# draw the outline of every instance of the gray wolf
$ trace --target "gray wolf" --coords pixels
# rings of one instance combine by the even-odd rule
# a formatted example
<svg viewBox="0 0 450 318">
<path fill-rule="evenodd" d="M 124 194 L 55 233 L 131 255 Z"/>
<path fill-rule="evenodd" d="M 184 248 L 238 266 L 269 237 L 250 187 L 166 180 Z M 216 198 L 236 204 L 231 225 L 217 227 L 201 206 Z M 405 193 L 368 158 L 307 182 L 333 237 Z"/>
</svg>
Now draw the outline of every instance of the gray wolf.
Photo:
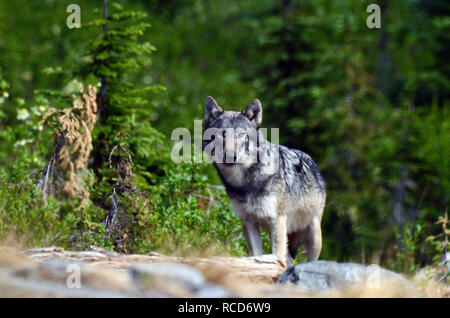
<svg viewBox="0 0 450 318">
<path fill-rule="evenodd" d="M 223 182 L 234 211 L 243 223 L 244 232 L 251 255 L 256 256 L 263 254 L 261 235 L 261 229 L 269 232 L 271 243 L 271 251 L 284 266 L 293 266 L 293 260 L 302 241 L 307 249 L 308 261 L 318 260 L 322 245 L 321 222 L 326 198 L 325 182 L 316 165 L 309 155 L 299 150 L 288 148 L 268 141 L 261 128 L 262 120 L 262 105 L 258 99 L 253 100 L 242 112 L 226 111 L 211 97 L 207 97 L 204 110 L 205 129 L 203 137 L 203 150 L 209 153 L 211 160 Z"/>
</svg>

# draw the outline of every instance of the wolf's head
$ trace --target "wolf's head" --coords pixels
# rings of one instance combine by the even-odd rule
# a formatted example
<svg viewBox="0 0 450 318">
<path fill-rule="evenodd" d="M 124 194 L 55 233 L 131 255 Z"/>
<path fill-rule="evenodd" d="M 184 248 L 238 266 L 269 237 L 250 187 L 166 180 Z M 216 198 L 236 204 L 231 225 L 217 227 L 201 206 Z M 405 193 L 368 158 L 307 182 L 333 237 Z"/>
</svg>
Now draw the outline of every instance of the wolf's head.
<svg viewBox="0 0 450 318">
<path fill-rule="evenodd" d="M 260 129 L 262 121 L 262 105 L 258 99 L 253 100 L 243 111 L 224 111 L 212 97 L 207 97 L 205 105 L 204 120 L 205 118 L 205 127 L 203 149 L 208 153 L 215 164 L 220 167 L 231 167 L 238 165 L 243 168 L 248 167 L 257 161 L 258 141 L 261 142 L 264 137 L 260 134 Z"/>
</svg>

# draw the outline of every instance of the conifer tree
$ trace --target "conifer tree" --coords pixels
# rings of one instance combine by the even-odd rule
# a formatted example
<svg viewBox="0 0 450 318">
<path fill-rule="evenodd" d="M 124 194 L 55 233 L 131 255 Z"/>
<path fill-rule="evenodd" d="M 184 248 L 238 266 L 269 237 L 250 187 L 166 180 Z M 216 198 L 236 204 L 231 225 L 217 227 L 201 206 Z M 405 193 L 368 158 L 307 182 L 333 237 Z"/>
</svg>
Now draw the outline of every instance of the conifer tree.
<svg viewBox="0 0 450 318">
<path fill-rule="evenodd" d="M 134 154 L 136 169 L 151 178 L 148 168 L 158 159 L 158 148 L 162 147 L 161 143 L 162 135 L 150 125 L 154 104 L 150 99 L 152 93 L 157 93 L 165 88 L 160 85 L 145 84 L 139 87 L 131 83 L 138 71 L 144 69 L 148 72 L 148 67 L 151 63 L 149 55 L 157 49 L 148 42 L 140 42 L 139 39 L 150 26 L 145 20 L 146 14 L 142 12 L 126 11 L 119 5 L 115 3 L 109 4 L 104 0 L 103 17 L 90 22 L 84 26 L 96 29 L 97 35 L 88 44 L 87 56 L 90 60 L 83 67 L 80 73 L 84 76 L 93 75 L 102 82 L 97 99 L 99 110 L 99 119 L 95 131 L 96 135 L 94 147 L 94 168 L 99 176 L 103 175 L 99 171 L 103 168 L 110 150 L 116 143 L 114 137 L 121 131 L 130 135 L 129 142 L 129 148 Z"/>
</svg>

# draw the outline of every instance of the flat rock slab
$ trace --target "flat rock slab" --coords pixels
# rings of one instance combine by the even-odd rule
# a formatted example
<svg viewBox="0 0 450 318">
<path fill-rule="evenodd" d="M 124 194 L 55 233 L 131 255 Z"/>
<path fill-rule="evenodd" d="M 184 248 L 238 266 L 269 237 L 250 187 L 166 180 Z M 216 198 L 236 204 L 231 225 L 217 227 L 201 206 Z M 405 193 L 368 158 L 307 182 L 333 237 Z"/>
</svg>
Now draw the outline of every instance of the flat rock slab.
<svg viewBox="0 0 450 318">
<path fill-rule="evenodd" d="M 238 258 L 228 257 L 174 257 L 153 253 L 142 255 L 127 255 L 96 248 L 85 251 L 66 251 L 59 247 L 49 247 L 20 251 L 7 247 L 0 247 L 0 297 L 404 297 L 417 296 L 415 287 L 400 275 L 380 268 L 368 267 L 357 264 L 322 261 L 300 264 L 287 270 L 282 267 L 274 255 Z M 74 275 L 78 269 L 79 275 L 78 282 Z M 80 288 L 74 287 L 79 283 Z"/>
<path fill-rule="evenodd" d="M 48 247 L 44 248 L 30 249 L 21 252 L 35 261 L 40 262 L 57 259 L 72 262 L 85 262 L 98 265 L 103 264 L 123 268 L 127 268 L 135 263 L 181 263 L 189 265 L 205 270 L 212 269 L 217 272 L 226 272 L 228 276 L 244 278 L 250 281 L 255 282 L 270 283 L 274 281 L 277 276 L 285 270 L 274 255 L 265 255 L 254 257 L 244 257 L 240 258 L 232 257 L 212 257 L 208 258 L 192 257 L 177 257 L 167 256 L 157 253 L 151 253 L 143 255 L 137 254 L 122 254 L 115 252 L 97 248 L 92 248 L 92 251 L 83 251 L 79 252 L 67 251 L 59 247 Z"/>
<path fill-rule="evenodd" d="M 14 249 L 0 247 L 0 297 L 201 297 L 277 297 L 281 296 L 290 297 L 301 295 L 298 288 L 275 287 L 272 282 L 284 269 L 274 255 L 238 258 L 228 257 L 174 257 L 153 253 L 142 255 L 127 255 L 92 247 L 90 251 L 66 251 L 59 247 L 48 247 L 18 251 Z M 76 270 L 80 273 L 78 281 L 80 288 L 76 287 L 77 280 L 72 275 Z"/>
</svg>

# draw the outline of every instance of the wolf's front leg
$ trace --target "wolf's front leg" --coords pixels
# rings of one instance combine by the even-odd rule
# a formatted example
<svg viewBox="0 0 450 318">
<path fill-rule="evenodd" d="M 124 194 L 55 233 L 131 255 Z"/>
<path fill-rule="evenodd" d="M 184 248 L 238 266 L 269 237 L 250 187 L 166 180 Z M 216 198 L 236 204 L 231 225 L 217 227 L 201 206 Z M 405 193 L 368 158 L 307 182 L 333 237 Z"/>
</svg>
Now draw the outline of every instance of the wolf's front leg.
<svg viewBox="0 0 450 318">
<path fill-rule="evenodd" d="M 261 235 L 260 231 L 260 227 L 258 223 L 256 221 L 252 220 L 242 220 L 243 224 L 244 232 L 247 242 L 248 247 L 252 256 L 258 256 L 263 254 Z"/>
<path fill-rule="evenodd" d="M 272 222 L 270 230 L 271 245 L 271 249 L 272 253 L 276 255 L 279 261 L 281 261 L 283 265 L 288 267 L 292 265 L 293 261 L 289 254 L 288 256 L 287 241 L 286 214 L 282 213 L 277 216 L 277 219 Z"/>
</svg>

